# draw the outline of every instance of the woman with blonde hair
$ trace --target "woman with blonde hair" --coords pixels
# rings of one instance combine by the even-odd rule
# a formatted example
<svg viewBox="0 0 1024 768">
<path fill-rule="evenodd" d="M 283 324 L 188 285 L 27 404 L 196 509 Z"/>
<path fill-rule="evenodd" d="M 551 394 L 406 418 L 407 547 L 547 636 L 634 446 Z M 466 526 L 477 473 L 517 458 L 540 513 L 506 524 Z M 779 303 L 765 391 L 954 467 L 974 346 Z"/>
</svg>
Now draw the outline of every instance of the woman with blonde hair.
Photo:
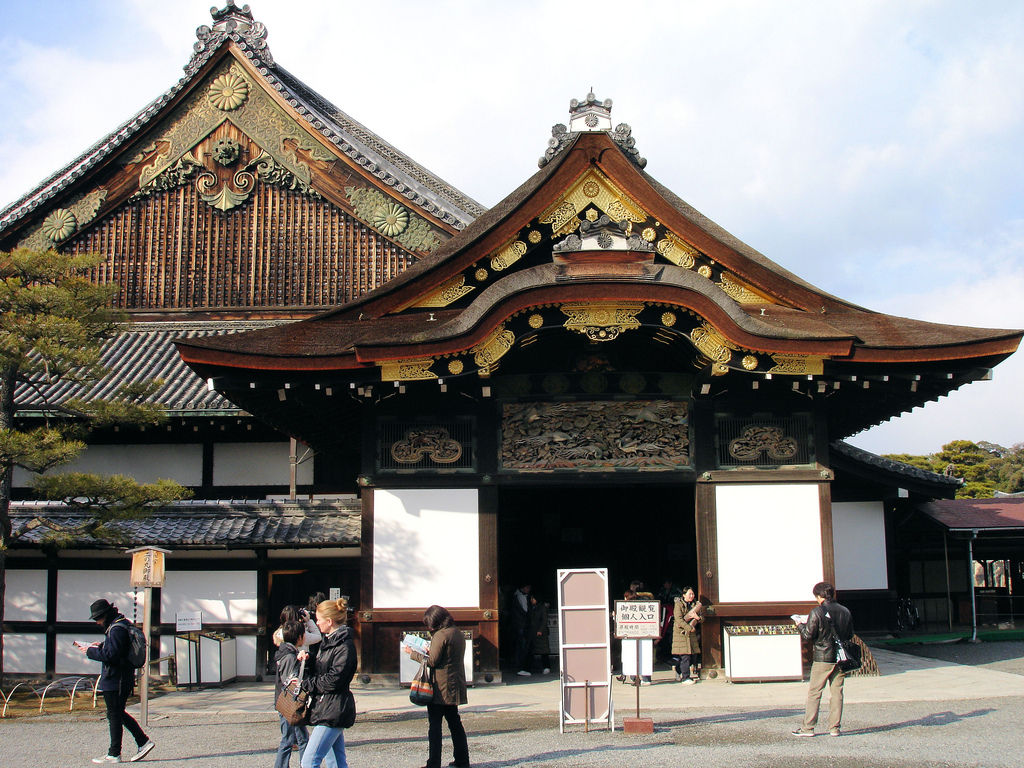
<svg viewBox="0 0 1024 768">
<path fill-rule="evenodd" d="M 315 661 L 315 673 L 301 682 L 302 689 L 313 696 L 313 706 L 309 721 L 313 727 L 301 761 L 301 768 L 319 768 L 329 752 L 333 754 L 338 768 L 347 768 L 343 728 L 353 725 L 355 712 L 355 703 L 350 691 L 350 684 L 356 670 L 357 658 L 352 634 L 347 625 L 347 600 L 342 599 L 322 601 L 316 608 L 316 623 L 323 637 Z"/>
</svg>

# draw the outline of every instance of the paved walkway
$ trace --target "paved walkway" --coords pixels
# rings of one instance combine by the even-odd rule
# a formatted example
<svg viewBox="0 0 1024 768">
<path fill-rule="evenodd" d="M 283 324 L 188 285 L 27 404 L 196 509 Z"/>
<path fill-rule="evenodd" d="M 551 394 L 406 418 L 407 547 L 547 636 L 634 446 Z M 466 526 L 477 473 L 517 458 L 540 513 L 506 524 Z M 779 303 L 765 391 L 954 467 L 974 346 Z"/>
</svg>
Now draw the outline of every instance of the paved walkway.
<svg viewBox="0 0 1024 768">
<path fill-rule="evenodd" d="M 1024 676 L 915 656 L 878 648 L 871 648 L 881 674 L 876 677 L 850 677 L 845 686 L 846 704 L 986 699 L 1013 696 L 1024 697 Z M 640 712 L 715 707 L 733 708 L 802 707 L 806 696 L 806 682 L 734 683 L 711 679 L 690 687 L 676 684 L 670 671 L 655 674 L 654 684 L 640 689 Z M 150 701 L 150 718 L 176 714 L 272 714 L 273 683 L 235 683 L 225 687 L 173 692 Z M 560 686 L 556 675 L 516 678 L 509 684 L 472 687 L 464 712 L 558 712 Z M 359 715 L 423 711 L 409 702 L 406 689 L 372 685 L 354 687 Z M 617 682 L 613 684 L 614 705 L 618 716 L 636 711 L 635 688 Z"/>
</svg>

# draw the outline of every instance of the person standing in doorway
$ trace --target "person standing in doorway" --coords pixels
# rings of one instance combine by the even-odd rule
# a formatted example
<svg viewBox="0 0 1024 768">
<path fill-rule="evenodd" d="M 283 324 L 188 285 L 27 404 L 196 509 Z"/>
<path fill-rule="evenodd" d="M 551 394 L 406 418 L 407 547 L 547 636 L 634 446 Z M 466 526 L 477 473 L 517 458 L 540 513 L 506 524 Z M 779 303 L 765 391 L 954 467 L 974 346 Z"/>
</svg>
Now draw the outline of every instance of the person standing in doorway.
<svg viewBox="0 0 1024 768">
<path fill-rule="evenodd" d="M 551 670 L 551 660 L 550 637 L 548 622 L 549 613 L 547 604 L 540 600 L 534 592 L 530 594 L 531 614 L 530 620 L 532 641 L 532 656 L 538 659 L 542 674 L 547 675 Z"/>
<path fill-rule="evenodd" d="M 840 736 L 843 707 L 843 690 L 845 675 L 837 663 L 837 640 L 850 641 L 853 636 L 851 612 L 836 601 L 835 587 L 827 582 L 820 582 L 813 587 L 812 593 L 817 603 L 805 621 L 796 623 L 804 640 L 812 644 L 813 658 L 804 720 L 801 727 L 791 733 L 796 737 L 814 737 L 823 689 L 827 683 L 830 687 L 829 720 L 829 735 L 835 737 Z"/>
<path fill-rule="evenodd" d="M 513 635 L 516 644 L 515 649 L 514 666 L 519 676 L 531 676 L 527 666 L 530 662 L 531 632 L 530 612 L 531 608 L 529 598 L 531 586 L 527 584 L 516 590 L 512 597 L 511 604 L 511 612 Z"/>
<path fill-rule="evenodd" d="M 97 689 L 104 698 L 110 738 L 108 752 L 105 756 L 92 759 L 93 764 L 121 763 L 123 729 L 127 728 L 137 744 L 138 752 L 128 760 L 132 762 L 142 760 L 155 746 L 135 719 L 125 712 L 126 703 L 134 688 L 135 668 L 129 663 L 128 658 L 131 642 L 128 619 L 105 599 L 99 599 L 90 605 L 90 619 L 102 627 L 105 633 L 105 640 L 86 646 L 75 643 L 76 648 L 90 659 L 103 663 Z"/>
</svg>

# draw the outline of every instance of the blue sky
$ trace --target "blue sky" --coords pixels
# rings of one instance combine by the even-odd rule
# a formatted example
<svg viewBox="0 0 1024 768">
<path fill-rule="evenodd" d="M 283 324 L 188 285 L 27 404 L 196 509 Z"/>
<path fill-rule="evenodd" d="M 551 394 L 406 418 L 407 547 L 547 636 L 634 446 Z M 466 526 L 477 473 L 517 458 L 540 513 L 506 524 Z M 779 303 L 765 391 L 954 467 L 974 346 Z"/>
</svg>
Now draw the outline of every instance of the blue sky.
<svg viewBox="0 0 1024 768">
<path fill-rule="evenodd" d="M 614 101 L 613 121 L 630 123 L 648 172 L 709 217 L 775 261 L 835 295 L 877 311 L 939 322 L 1002 328 L 1024 328 L 1024 42 L 1024 2 L 804 2 L 637 0 L 631 3 L 461 0 L 349 2 L 345 0 L 250 0 L 253 13 L 269 30 L 268 44 L 277 62 L 413 158 L 486 206 L 496 203 L 535 171 L 553 124 L 567 121 L 568 100 L 594 92 Z M 197 26 L 210 23 L 211 0 L 117 0 L 31 3 L 0 1 L 0 207 L 16 199 L 173 85 L 189 58 Z M 958 437 L 1009 444 L 1024 442 L 1024 406 L 1015 383 L 1024 380 L 1024 354 L 1019 353 L 995 369 L 995 381 L 977 383 L 851 440 L 870 451 L 927 453 Z"/>
</svg>

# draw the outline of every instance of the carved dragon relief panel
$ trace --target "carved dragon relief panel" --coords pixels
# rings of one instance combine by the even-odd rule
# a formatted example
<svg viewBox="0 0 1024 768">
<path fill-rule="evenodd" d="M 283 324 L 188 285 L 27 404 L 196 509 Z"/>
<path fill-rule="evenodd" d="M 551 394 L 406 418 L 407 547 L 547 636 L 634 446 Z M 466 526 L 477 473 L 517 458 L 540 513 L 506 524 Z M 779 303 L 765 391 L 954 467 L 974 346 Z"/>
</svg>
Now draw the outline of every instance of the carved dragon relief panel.
<svg viewBox="0 0 1024 768">
<path fill-rule="evenodd" d="M 510 404 L 503 405 L 499 464 L 503 471 L 520 472 L 549 471 L 559 469 L 599 471 L 668 471 L 690 469 L 688 402 L 684 401 L 656 401 Z"/>
</svg>

